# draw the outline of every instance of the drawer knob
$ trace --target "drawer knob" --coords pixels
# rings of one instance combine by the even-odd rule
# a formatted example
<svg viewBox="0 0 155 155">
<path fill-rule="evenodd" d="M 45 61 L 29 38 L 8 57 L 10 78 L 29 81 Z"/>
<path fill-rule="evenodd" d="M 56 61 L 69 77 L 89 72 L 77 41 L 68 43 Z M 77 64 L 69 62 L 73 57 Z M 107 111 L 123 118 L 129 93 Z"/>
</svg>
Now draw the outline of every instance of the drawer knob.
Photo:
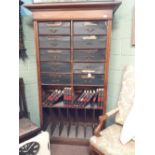
<svg viewBox="0 0 155 155">
<path fill-rule="evenodd" d="M 88 42 L 85 44 L 89 45 L 92 45 L 92 42 Z"/>
</svg>

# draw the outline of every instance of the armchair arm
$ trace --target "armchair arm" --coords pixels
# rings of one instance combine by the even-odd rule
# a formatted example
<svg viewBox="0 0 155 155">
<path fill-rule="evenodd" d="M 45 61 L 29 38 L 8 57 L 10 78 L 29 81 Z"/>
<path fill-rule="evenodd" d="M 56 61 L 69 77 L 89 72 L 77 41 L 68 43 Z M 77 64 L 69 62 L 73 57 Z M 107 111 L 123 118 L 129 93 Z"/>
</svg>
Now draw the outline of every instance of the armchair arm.
<svg viewBox="0 0 155 155">
<path fill-rule="evenodd" d="M 99 123 L 94 132 L 95 136 L 99 136 L 99 134 L 104 123 L 106 119 L 112 116 L 118 112 L 118 108 L 112 110 L 111 111 L 106 113 L 106 114 L 99 116 Z"/>
</svg>

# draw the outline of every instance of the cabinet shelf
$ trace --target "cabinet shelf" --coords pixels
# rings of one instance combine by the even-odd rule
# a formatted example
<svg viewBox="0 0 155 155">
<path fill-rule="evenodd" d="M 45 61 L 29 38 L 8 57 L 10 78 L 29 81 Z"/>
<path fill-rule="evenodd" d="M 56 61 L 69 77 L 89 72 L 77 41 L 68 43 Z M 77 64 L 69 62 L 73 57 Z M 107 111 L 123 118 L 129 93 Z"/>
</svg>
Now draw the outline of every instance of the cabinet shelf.
<svg viewBox="0 0 155 155">
<path fill-rule="evenodd" d="M 80 85 L 76 84 L 73 84 L 74 87 L 96 87 L 103 88 L 104 87 L 102 83 L 102 85 L 89 85 L 81 84 L 83 85 L 78 84 Z"/>
<path fill-rule="evenodd" d="M 83 107 L 85 106 L 80 106 L 72 104 L 67 105 L 69 104 L 59 104 L 49 105 L 43 104 L 43 108 L 60 108 L 64 109 L 68 108 L 73 109 L 90 109 L 99 110 L 103 110 L 103 107 L 101 106 L 87 106 Z"/>
<path fill-rule="evenodd" d="M 43 83 L 40 85 L 45 86 L 53 86 L 58 87 L 56 86 L 60 87 L 58 86 L 66 87 L 70 87 L 72 85 L 70 84 L 47 84 Z"/>
<path fill-rule="evenodd" d="M 43 49 L 47 50 L 45 49 L 50 50 L 71 50 L 71 48 L 59 48 L 61 47 L 58 48 L 46 47 L 47 48 L 43 47 L 45 48 L 39 47 L 40 50 Z"/>
<path fill-rule="evenodd" d="M 71 63 L 71 61 L 62 61 L 52 60 L 52 64 L 53 63 Z M 45 61 L 41 60 L 40 62 L 51 62 L 50 60 Z"/>
<path fill-rule="evenodd" d="M 41 73 L 46 74 L 51 74 L 52 76 L 52 74 L 65 75 L 70 75 L 72 73 L 68 72 L 46 72 L 42 71 L 39 73 L 43 74 Z"/>
<path fill-rule="evenodd" d="M 86 60 L 82 61 L 78 60 L 74 60 L 74 63 L 105 63 L 105 60 L 101 61 L 92 61 Z"/>
<path fill-rule="evenodd" d="M 56 36 L 63 36 L 61 37 L 66 36 L 70 36 L 72 34 L 65 34 L 61 33 L 63 34 L 39 34 L 39 36 L 50 36 L 48 37 L 53 36 L 51 37 Z"/>
</svg>

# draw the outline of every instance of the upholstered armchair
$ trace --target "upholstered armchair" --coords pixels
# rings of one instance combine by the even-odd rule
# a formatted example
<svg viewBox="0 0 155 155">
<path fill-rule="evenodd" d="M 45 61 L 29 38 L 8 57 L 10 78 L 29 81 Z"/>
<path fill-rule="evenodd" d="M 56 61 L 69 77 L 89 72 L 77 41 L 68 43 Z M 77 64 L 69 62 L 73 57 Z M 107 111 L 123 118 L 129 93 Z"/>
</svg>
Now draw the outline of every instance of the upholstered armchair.
<svg viewBox="0 0 155 155">
<path fill-rule="evenodd" d="M 135 121 L 134 116 L 135 110 L 133 105 L 134 99 L 134 74 L 133 67 L 131 66 L 127 66 L 124 71 L 122 81 L 122 85 L 117 105 L 119 105 L 114 109 L 99 117 L 99 123 L 97 127 L 94 132 L 94 137 L 93 135 L 90 139 L 90 146 L 97 154 L 102 155 L 134 155 L 135 153 L 135 144 L 134 137 L 135 139 L 134 130 L 134 125 Z M 115 123 L 106 128 L 102 130 L 103 125 L 104 125 L 106 120 L 115 115 Z"/>
</svg>

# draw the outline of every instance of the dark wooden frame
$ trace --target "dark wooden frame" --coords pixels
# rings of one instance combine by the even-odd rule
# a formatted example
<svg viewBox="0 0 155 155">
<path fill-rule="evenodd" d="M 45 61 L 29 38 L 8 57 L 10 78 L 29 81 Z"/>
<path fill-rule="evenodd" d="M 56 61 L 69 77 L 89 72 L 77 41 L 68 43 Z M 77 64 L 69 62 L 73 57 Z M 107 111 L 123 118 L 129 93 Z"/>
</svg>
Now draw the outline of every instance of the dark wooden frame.
<svg viewBox="0 0 155 155">
<path fill-rule="evenodd" d="M 110 55 L 110 42 L 111 38 L 112 22 L 113 14 L 122 2 L 118 2 L 112 1 L 114 2 L 89 2 L 59 3 L 42 3 L 28 4 L 24 6 L 32 11 L 32 13 L 34 24 L 34 30 L 35 38 L 37 66 L 38 80 L 39 103 L 40 115 L 40 123 L 42 127 L 43 125 L 43 114 L 42 93 L 42 87 L 40 77 L 40 55 L 39 50 L 38 29 L 38 22 L 41 21 L 54 21 L 63 20 L 61 21 L 70 20 L 71 22 L 74 20 L 106 20 L 108 24 L 107 25 L 107 36 L 106 49 L 105 68 L 104 72 L 105 74 L 105 78 L 103 86 L 104 86 L 104 98 L 103 113 L 107 112 L 106 111 L 107 99 L 108 78 L 109 59 Z M 72 44 L 70 48 L 71 50 L 71 57 L 73 57 L 73 46 Z M 71 72 L 73 75 L 73 62 L 71 62 Z M 72 91 L 72 93 L 74 88 L 73 84 L 71 84 Z M 73 78 L 71 75 L 71 80 L 73 83 Z M 73 28 L 71 23 L 71 25 L 71 32 Z"/>
</svg>

